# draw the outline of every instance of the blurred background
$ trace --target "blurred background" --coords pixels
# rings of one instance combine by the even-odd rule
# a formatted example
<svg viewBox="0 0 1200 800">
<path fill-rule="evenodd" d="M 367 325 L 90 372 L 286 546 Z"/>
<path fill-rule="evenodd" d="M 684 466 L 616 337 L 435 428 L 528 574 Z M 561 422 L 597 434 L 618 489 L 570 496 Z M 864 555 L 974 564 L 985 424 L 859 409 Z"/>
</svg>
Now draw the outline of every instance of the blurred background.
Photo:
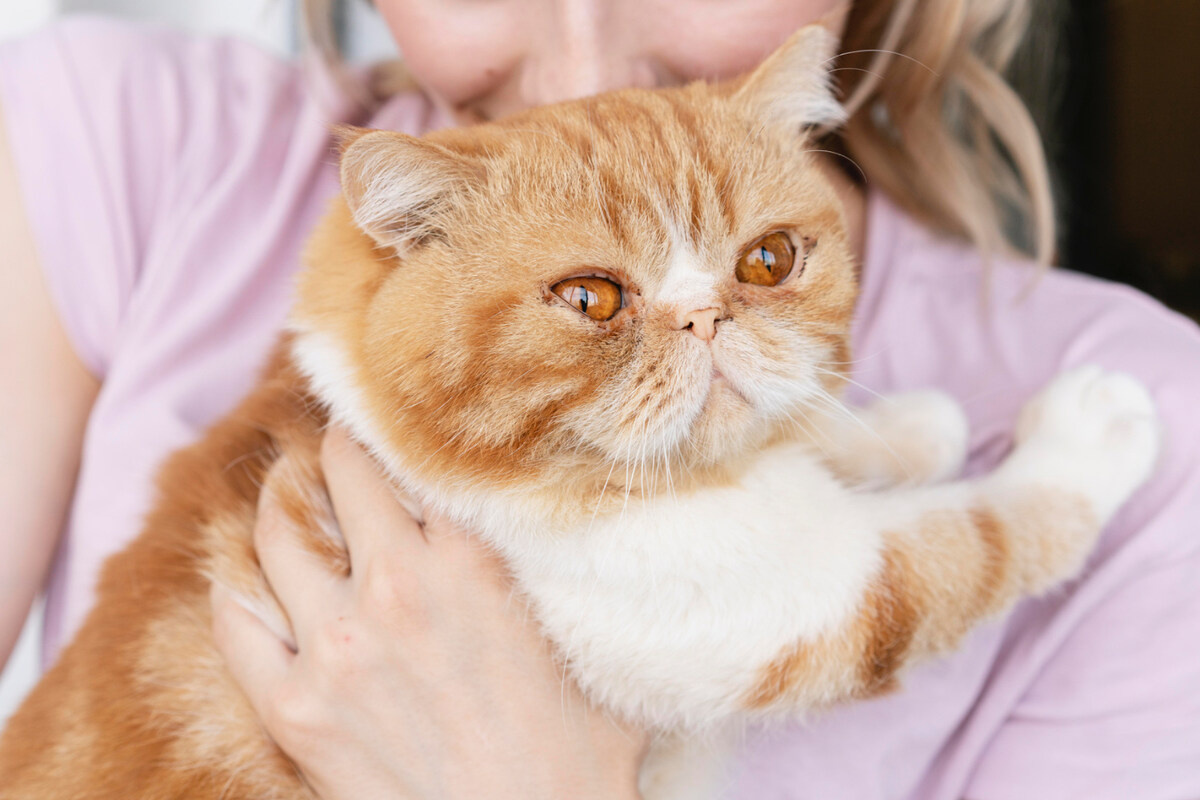
<svg viewBox="0 0 1200 800">
<path fill-rule="evenodd" d="M 1052 30 L 1050 45 L 1063 64 L 1061 88 L 1054 92 L 1041 122 L 1059 182 L 1062 263 L 1070 268 L 1131 284 L 1200 320 L 1200 51 L 1200 3 L 1195 0 L 1071 0 L 1067 13 Z"/>
<path fill-rule="evenodd" d="M 1060 212 L 1059 262 L 1068 268 L 1133 285 L 1194 318 L 1200 317 L 1200 98 L 1200 0 L 1037 0 L 1033 31 L 1010 76 L 1038 118 L 1052 163 Z M 0 0 L 0 41 L 25 34 L 67 13 L 102 13 L 158 22 L 204 33 L 243 36 L 282 56 L 294 56 L 301 47 L 296 0 Z M 367 61 L 396 55 L 389 38 L 377 16 L 363 0 L 340 0 L 337 11 L 344 50 L 357 60 Z M 0 679 L 0 726 L 37 676 L 34 640 L 41 619 L 35 609 L 17 652 Z"/>
</svg>

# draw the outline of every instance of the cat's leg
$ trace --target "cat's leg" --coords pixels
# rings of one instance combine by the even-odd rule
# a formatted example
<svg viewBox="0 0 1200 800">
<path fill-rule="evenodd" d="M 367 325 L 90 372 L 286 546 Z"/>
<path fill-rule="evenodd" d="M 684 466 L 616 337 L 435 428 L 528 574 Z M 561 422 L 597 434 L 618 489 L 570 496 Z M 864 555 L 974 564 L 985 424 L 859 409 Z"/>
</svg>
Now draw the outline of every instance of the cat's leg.
<svg viewBox="0 0 1200 800">
<path fill-rule="evenodd" d="M 744 697 L 745 709 L 780 712 L 844 698 L 869 696 L 892 688 L 898 672 L 910 663 L 952 649 L 973 625 L 1006 610 L 1021 597 L 1042 592 L 1077 573 L 1105 523 L 1151 473 L 1159 448 L 1159 432 L 1153 404 L 1145 389 L 1128 377 L 1086 367 L 1061 376 L 1023 411 L 1018 430 L 1018 447 L 996 472 L 978 481 L 862 496 L 871 525 L 881 533 L 880 563 L 853 613 L 822 635 L 798 640 L 757 670 L 757 682 Z"/>
<path fill-rule="evenodd" d="M 208 579 L 225 587 L 239 604 L 252 614 L 283 642 L 295 648 L 290 622 L 267 581 L 252 550 L 251 530 L 255 537 L 270 536 L 284 537 L 303 548 L 328 567 L 333 574 L 348 575 L 349 558 L 332 512 L 319 462 L 319 453 L 313 441 L 285 449 L 272 463 L 263 479 L 260 506 L 265 498 L 276 511 L 271 525 L 255 527 L 253 510 L 243 509 L 236 515 L 217 516 L 206 526 L 205 533 L 210 538 L 209 557 L 205 572 Z"/>
<path fill-rule="evenodd" d="M 187 798 L 194 800 L 315 800 L 291 763 L 269 739 L 212 643 L 207 580 L 219 580 L 239 595 L 239 602 L 285 640 L 290 636 L 287 620 L 263 579 L 251 546 L 255 506 L 252 498 L 218 491 L 192 496 L 208 503 L 203 523 L 196 507 L 182 514 L 178 492 L 150 517 L 146 533 L 105 565 L 99 602 L 80 632 L 0 735 L 0 800 Z M 319 483 L 311 484 L 310 455 L 291 449 L 275 462 L 264 485 L 279 493 L 286 524 L 298 523 L 302 514 L 319 514 Z M 194 457 L 212 452 L 198 449 L 176 458 L 174 479 L 216 474 L 228 463 L 227 448 L 212 462 L 196 466 Z M 208 557 L 201 563 L 192 539 L 199 530 Z M 189 538 L 168 539 L 176 529 Z"/>
<path fill-rule="evenodd" d="M 966 457 L 969 433 L 967 420 L 959 404 L 947 394 L 932 389 L 882 396 L 864 408 L 842 408 L 836 413 L 821 411 L 823 415 L 810 434 L 810 440 L 829 468 L 847 485 L 875 490 L 895 486 L 917 486 L 954 478 L 961 470 Z"/>
</svg>

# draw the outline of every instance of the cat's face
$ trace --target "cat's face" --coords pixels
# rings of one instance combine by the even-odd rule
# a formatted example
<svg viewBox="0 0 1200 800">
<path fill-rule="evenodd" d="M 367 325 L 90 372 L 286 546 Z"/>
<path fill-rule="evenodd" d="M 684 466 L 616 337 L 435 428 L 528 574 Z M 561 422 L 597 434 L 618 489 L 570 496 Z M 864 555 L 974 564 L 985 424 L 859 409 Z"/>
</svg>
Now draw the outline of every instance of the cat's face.
<svg viewBox="0 0 1200 800">
<path fill-rule="evenodd" d="M 838 113 L 824 86 L 825 33 L 803 33 L 737 90 L 699 85 L 655 92 L 631 90 L 525 113 L 496 124 L 415 139 L 385 132 L 360 134 L 348 144 L 342 163 L 348 207 L 335 214 L 313 242 L 296 327 L 307 334 L 309 372 L 325 374 L 327 400 L 367 438 L 401 454 L 406 469 L 445 480 L 515 486 L 586 474 L 622 482 L 640 469 L 681 475 L 737 458 L 782 432 L 833 383 L 847 357 L 847 336 L 855 295 L 854 271 L 836 198 L 807 152 L 800 124 L 826 121 Z"/>
</svg>

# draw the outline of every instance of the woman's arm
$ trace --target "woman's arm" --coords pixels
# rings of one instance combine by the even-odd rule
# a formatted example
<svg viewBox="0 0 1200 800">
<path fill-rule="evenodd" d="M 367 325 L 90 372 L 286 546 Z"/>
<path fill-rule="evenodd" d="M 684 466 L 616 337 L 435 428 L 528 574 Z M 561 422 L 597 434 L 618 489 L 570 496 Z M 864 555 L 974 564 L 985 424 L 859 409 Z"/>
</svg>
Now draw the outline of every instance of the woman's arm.
<svg viewBox="0 0 1200 800">
<path fill-rule="evenodd" d="M 45 285 L 22 203 L 0 108 L 0 377 L 0 564 L 0 664 L 6 661 L 20 632 L 33 599 L 44 580 L 69 503 L 79 461 L 86 420 L 99 385 L 72 349 Z"/>
</svg>

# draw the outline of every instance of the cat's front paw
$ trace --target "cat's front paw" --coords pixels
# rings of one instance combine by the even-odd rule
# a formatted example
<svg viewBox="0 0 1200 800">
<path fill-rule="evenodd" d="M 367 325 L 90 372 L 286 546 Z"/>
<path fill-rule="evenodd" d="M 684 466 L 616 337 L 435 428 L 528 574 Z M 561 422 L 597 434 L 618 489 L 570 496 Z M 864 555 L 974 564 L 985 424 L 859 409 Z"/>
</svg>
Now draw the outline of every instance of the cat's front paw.
<svg viewBox="0 0 1200 800">
<path fill-rule="evenodd" d="M 1074 491 L 1087 497 L 1102 520 L 1107 520 L 1152 473 L 1160 450 L 1160 426 L 1154 402 L 1145 386 L 1127 374 L 1107 371 L 1097 366 L 1083 366 L 1060 375 L 1022 410 L 1016 430 L 1017 448 L 1004 469 Z"/>
<path fill-rule="evenodd" d="M 968 422 L 958 402 L 945 393 L 933 390 L 923 390 L 885 396 L 859 414 L 864 424 L 876 437 L 877 458 L 868 466 L 865 462 L 863 468 L 866 480 L 874 486 L 922 485 L 946 480 L 958 476 L 966 459 L 969 437 Z"/>
</svg>

